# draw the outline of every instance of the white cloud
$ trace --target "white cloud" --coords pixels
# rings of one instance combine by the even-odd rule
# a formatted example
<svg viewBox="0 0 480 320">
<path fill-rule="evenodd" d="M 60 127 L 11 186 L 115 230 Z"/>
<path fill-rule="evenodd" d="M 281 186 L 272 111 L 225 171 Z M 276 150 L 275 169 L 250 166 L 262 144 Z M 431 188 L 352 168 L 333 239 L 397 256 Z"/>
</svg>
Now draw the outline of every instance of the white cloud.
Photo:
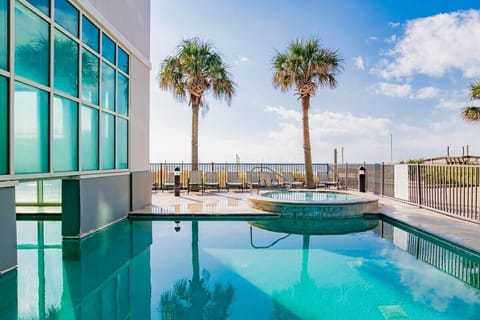
<svg viewBox="0 0 480 320">
<path fill-rule="evenodd" d="M 454 110 L 458 110 L 463 107 L 467 106 L 469 104 L 465 101 L 458 100 L 454 100 L 440 99 L 440 101 L 437 106 L 437 108 L 441 109 Z"/>
<path fill-rule="evenodd" d="M 378 41 L 378 37 L 374 36 L 371 36 L 367 38 L 366 41 L 367 43 L 374 42 Z"/>
<path fill-rule="evenodd" d="M 285 119 L 289 119 L 297 121 L 301 121 L 302 117 L 301 113 L 297 111 L 290 109 L 288 109 L 283 106 L 279 106 L 275 107 L 271 106 L 266 106 L 265 111 L 273 113 L 277 115 L 282 119 L 287 120 Z"/>
<path fill-rule="evenodd" d="M 354 57 L 354 64 L 356 68 L 360 70 L 364 70 L 365 68 L 364 61 L 362 56 L 356 56 L 358 57 Z"/>
<path fill-rule="evenodd" d="M 385 42 L 389 44 L 392 44 L 397 42 L 398 40 L 398 39 L 397 35 L 391 35 L 390 37 L 385 39 Z"/>
<path fill-rule="evenodd" d="M 398 22 L 389 22 L 388 25 L 393 28 L 396 28 L 400 26 L 401 24 Z"/>
<path fill-rule="evenodd" d="M 414 96 L 412 96 L 412 98 L 417 99 L 423 99 L 421 100 L 427 99 L 431 99 L 436 97 L 439 95 L 440 91 L 438 88 L 433 87 L 429 86 L 430 87 L 424 87 L 417 90 Z"/>
<path fill-rule="evenodd" d="M 418 99 L 423 100 L 435 98 L 439 95 L 440 91 L 438 88 L 432 87 L 424 87 L 416 90 L 409 84 L 398 84 L 383 82 L 381 82 L 374 85 L 370 88 L 375 94 L 398 98 Z"/>
<path fill-rule="evenodd" d="M 476 41 L 480 36 L 480 10 L 469 10 L 437 15 L 411 20 L 407 22 L 404 36 L 400 38 L 388 53 L 389 59 L 387 63 L 381 63 L 377 68 L 376 72 L 385 79 L 407 77 L 417 74 L 422 74 L 435 77 L 443 76 L 449 70 L 460 70 L 464 76 L 469 78 L 477 76 L 480 72 L 480 41 Z"/>
<path fill-rule="evenodd" d="M 378 95 L 382 95 L 391 97 L 402 98 L 407 98 L 411 96 L 412 89 L 411 85 L 407 84 L 395 84 L 383 82 L 379 83 L 378 83 L 371 87 L 372 90 Z"/>
<path fill-rule="evenodd" d="M 248 57 L 243 56 L 239 56 L 238 59 L 234 60 L 234 64 L 237 65 L 247 63 L 250 61 Z"/>
</svg>

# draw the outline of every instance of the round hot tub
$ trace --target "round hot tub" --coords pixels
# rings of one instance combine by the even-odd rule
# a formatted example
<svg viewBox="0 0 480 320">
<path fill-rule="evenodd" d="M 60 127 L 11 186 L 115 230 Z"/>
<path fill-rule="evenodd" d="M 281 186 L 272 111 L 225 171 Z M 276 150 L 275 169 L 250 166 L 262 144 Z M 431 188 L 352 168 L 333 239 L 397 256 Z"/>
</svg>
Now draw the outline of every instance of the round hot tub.
<svg viewBox="0 0 480 320">
<path fill-rule="evenodd" d="M 254 208 L 265 211 L 279 213 L 281 217 L 292 218 L 296 218 L 303 217 L 311 219 L 319 219 L 348 218 L 362 216 L 364 213 L 376 211 L 378 207 L 378 197 L 373 195 L 363 193 L 351 192 L 329 191 L 292 190 L 284 191 L 280 190 L 278 191 L 263 191 L 256 195 L 252 195 L 248 197 L 249 205 Z"/>
</svg>

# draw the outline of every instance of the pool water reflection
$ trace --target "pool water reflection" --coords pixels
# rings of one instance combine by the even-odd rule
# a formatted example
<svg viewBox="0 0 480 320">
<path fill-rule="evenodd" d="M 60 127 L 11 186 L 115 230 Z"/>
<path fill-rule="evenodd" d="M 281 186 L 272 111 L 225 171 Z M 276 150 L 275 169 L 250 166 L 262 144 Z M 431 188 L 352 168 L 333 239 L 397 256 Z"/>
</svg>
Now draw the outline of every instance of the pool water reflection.
<svg viewBox="0 0 480 320">
<path fill-rule="evenodd" d="M 59 221 L 17 221 L 19 270 L 0 278 L 0 319 L 280 319 L 342 319 L 354 317 L 358 319 L 474 319 L 480 312 L 480 257 L 394 222 L 368 220 L 364 223 L 366 232 L 356 229 L 354 233 L 322 235 L 296 226 L 294 231 L 284 229 L 286 222 L 262 224 L 263 230 L 241 221 L 190 221 L 122 222 L 80 241 L 61 241 Z M 275 233 L 267 228 L 276 225 Z M 176 225 L 182 227 L 178 233 L 175 229 Z"/>
</svg>

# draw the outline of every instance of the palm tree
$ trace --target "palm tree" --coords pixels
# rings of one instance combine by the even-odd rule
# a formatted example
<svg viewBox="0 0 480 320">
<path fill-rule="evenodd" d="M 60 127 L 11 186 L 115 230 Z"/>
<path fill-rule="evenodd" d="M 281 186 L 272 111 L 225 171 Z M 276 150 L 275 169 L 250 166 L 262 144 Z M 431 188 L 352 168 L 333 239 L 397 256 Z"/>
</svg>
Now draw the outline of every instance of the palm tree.
<svg viewBox="0 0 480 320">
<path fill-rule="evenodd" d="M 210 275 L 208 271 L 204 269 L 200 278 L 200 271 L 198 237 L 198 221 L 192 221 L 192 261 L 193 273 L 191 281 L 184 278 L 176 281 L 172 290 L 163 291 L 157 309 L 160 313 L 162 320 L 169 320 L 173 319 L 180 320 L 190 320 L 194 319 L 203 320 L 225 320 L 230 316 L 229 309 L 234 297 L 234 288 L 231 283 L 224 285 L 219 282 L 209 283 Z"/>
<path fill-rule="evenodd" d="M 211 90 L 215 99 L 225 99 L 229 105 L 235 92 L 235 85 L 228 70 L 228 66 L 224 63 L 220 55 L 215 51 L 213 46 L 208 42 L 203 41 L 198 38 L 191 38 L 193 39 L 184 40 L 177 48 L 176 54 L 166 57 L 161 64 L 161 69 L 157 77 L 159 81 L 160 88 L 172 92 L 175 98 L 182 102 L 188 99 L 188 102 L 192 109 L 192 170 L 198 170 L 198 116 L 200 108 L 207 106 L 204 98 L 204 94 Z"/>
<path fill-rule="evenodd" d="M 469 121 L 480 121 L 480 107 L 470 106 L 469 106 L 462 109 L 462 113 L 461 114 L 464 120 Z M 470 87 L 470 98 L 473 100 L 480 100 L 480 79 L 474 82 Z"/>
<path fill-rule="evenodd" d="M 332 50 L 321 47 L 319 39 L 315 38 L 305 40 L 298 40 L 291 42 L 286 51 L 280 52 L 277 50 L 272 62 L 273 70 L 273 83 L 275 87 L 285 91 L 295 87 L 295 93 L 302 102 L 302 114 L 303 136 L 306 182 L 308 188 L 315 188 L 313 174 L 309 126 L 309 117 L 310 97 L 316 94 L 316 88 L 327 86 L 333 88 L 337 86 L 336 75 L 341 69 L 341 59 L 337 51 Z"/>
</svg>

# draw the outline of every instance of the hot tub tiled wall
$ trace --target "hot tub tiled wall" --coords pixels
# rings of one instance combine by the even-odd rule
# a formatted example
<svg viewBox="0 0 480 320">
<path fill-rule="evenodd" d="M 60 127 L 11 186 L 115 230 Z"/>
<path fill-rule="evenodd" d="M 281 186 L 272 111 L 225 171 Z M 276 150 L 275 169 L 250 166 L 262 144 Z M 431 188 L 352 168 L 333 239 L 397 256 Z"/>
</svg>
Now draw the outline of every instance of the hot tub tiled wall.
<svg viewBox="0 0 480 320">
<path fill-rule="evenodd" d="M 321 204 L 317 203 L 289 203 L 281 202 L 258 196 L 260 197 L 249 197 L 249 205 L 257 209 L 270 212 L 278 212 L 281 217 L 292 218 L 304 217 L 311 219 L 321 219 L 342 218 L 346 218 L 362 216 L 364 213 L 373 211 L 378 208 L 378 199 L 365 199 L 361 198 L 356 201 L 358 202 L 338 203 Z"/>
</svg>

